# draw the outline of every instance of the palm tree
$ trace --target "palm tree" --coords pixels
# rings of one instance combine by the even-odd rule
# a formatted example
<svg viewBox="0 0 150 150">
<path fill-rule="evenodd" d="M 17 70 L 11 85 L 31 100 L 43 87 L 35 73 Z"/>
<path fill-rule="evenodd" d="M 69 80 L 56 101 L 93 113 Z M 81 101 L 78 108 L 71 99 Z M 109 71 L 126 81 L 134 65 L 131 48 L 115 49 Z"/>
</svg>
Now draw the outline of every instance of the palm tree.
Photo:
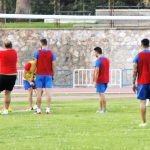
<svg viewBox="0 0 150 150">
<path fill-rule="evenodd" d="M 18 14 L 30 14 L 31 12 L 31 0 L 17 0 L 16 3 L 16 9 L 15 13 Z"/>
</svg>

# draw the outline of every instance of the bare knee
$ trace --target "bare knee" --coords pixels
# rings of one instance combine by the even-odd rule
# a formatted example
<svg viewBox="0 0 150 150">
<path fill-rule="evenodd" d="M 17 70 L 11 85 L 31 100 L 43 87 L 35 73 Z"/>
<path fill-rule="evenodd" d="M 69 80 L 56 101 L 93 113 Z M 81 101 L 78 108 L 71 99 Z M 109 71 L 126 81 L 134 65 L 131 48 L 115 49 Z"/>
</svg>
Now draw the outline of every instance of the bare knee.
<svg viewBox="0 0 150 150">
<path fill-rule="evenodd" d="M 11 91 L 5 90 L 4 93 L 5 95 L 9 96 L 11 93 Z"/>
</svg>

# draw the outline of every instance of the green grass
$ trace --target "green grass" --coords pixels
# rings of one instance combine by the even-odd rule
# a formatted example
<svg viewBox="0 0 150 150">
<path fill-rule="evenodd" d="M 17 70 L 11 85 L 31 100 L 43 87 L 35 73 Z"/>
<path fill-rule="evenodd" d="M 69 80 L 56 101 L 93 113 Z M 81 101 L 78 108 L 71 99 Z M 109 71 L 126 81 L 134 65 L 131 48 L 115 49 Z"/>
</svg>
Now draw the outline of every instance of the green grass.
<svg viewBox="0 0 150 150">
<path fill-rule="evenodd" d="M 97 94 L 95 93 L 79 93 L 81 94 L 75 93 L 73 93 L 69 94 L 71 93 L 68 93 L 64 94 L 53 94 L 51 95 L 56 97 L 67 96 L 97 96 Z M 12 92 L 11 97 L 13 98 L 17 97 L 21 97 L 22 98 L 23 97 L 27 97 L 28 96 L 27 93 L 23 94 L 13 94 Z M 35 92 L 33 92 L 34 98 L 35 96 Z M 2 96 L 4 95 L 0 95 L 0 98 L 4 97 Z M 45 96 L 45 94 L 42 95 Z"/>
<path fill-rule="evenodd" d="M 149 150 L 150 140 L 150 123 L 147 127 L 143 128 L 137 127 L 140 122 L 139 118 L 138 101 L 134 99 L 129 99 L 127 100 L 122 99 L 118 100 L 108 100 L 108 112 L 104 114 L 96 114 L 97 107 L 99 102 L 95 100 L 73 101 L 53 101 L 52 103 L 53 111 L 51 115 L 45 115 L 43 110 L 43 114 L 39 115 L 33 115 L 33 112 L 13 112 L 6 116 L 0 116 L 0 150 L 50 150 L 48 149 L 57 150 Z M 22 102 L 13 102 L 12 105 L 14 109 L 17 107 L 26 107 L 26 101 Z M 43 103 L 43 107 L 46 105 Z"/>
<path fill-rule="evenodd" d="M 50 23 L 36 22 L 17 22 L 13 23 L 10 23 L 0 24 L 0 28 L 46 28 L 50 29 L 61 28 L 73 28 L 73 24 L 71 23 L 62 23 L 59 25 L 58 25 L 55 23 Z"/>
</svg>

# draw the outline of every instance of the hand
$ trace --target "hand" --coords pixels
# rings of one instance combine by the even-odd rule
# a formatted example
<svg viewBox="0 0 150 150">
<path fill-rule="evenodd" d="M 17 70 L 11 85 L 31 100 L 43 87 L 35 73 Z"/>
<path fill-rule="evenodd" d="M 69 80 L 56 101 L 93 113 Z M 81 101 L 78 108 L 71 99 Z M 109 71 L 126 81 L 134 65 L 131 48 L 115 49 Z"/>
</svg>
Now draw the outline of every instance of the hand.
<svg viewBox="0 0 150 150">
<path fill-rule="evenodd" d="M 137 86 L 134 84 L 133 83 L 132 89 L 135 94 L 137 90 Z"/>
<path fill-rule="evenodd" d="M 34 74 L 32 72 L 31 77 L 31 79 L 34 80 Z"/>
<path fill-rule="evenodd" d="M 52 75 L 52 81 L 54 81 L 54 77 Z"/>
<path fill-rule="evenodd" d="M 33 86 L 34 84 L 33 80 L 32 82 L 31 80 L 30 85 Z"/>
<path fill-rule="evenodd" d="M 34 90 L 35 88 L 35 84 L 32 80 L 30 83 L 30 85 Z"/>
</svg>

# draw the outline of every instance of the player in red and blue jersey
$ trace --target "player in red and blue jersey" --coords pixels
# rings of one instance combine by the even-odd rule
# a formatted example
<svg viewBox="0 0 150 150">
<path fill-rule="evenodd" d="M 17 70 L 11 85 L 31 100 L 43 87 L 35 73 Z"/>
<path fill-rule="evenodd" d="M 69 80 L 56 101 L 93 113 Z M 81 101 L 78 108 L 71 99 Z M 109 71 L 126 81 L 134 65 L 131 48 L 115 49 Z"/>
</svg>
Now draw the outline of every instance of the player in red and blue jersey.
<svg viewBox="0 0 150 150">
<path fill-rule="evenodd" d="M 40 42 L 41 49 L 35 52 L 34 57 L 35 61 L 34 70 L 36 69 L 36 78 L 35 82 L 37 90 L 37 106 L 38 106 L 36 114 L 41 114 L 41 103 L 42 89 L 44 88 L 45 90 L 47 103 L 46 114 L 48 114 L 50 113 L 50 109 L 51 93 L 52 83 L 52 79 L 54 75 L 54 71 L 56 63 L 56 56 L 47 46 L 47 40 L 45 39 L 41 39 Z M 34 72 L 33 73 L 34 75 Z"/>
<path fill-rule="evenodd" d="M 135 93 L 137 89 L 137 97 L 140 101 L 140 113 L 142 121 L 143 122 L 139 125 L 142 126 L 146 126 L 146 99 L 150 99 L 150 55 L 149 44 L 149 40 L 147 39 L 143 39 L 141 42 L 141 46 L 142 50 L 141 52 L 137 54 L 133 61 L 133 90 Z M 136 79 L 137 81 L 137 87 L 136 84 Z"/>
<path fill-rule="evenodd" d="M 96 47 L 95 49 L 94 47 L 95 55 L 97 58 L 95 66 L 94 74 L 93 79 L 96 89 L 96 92 L 99 93 L 99 108 L 100 108 L 97 112 L 101 113 L 105 113 L 106 111 L 106 103 L 105 94 L 104 94 L 107 88 L 109 80 L 109 62 L 108 58 L 102 55 L 102 49 L 100 47 Z"/>
</svg>

